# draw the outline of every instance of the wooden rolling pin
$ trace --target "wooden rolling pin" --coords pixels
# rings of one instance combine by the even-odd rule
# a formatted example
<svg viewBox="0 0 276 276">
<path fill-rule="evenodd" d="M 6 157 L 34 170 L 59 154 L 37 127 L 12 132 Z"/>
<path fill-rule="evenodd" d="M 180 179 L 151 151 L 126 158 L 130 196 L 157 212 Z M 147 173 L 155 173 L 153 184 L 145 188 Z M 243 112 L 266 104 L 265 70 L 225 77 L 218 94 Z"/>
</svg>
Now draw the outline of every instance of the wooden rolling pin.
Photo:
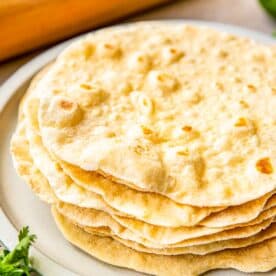
<svg viewBox="0 0 276 276">
<path fill-rule="evenodd" d="M 164 2 L 169 0 L 0 0 L 0 61 L 26 52 L 71 36 L 80 32 L 109 23 L 115 20 Z"/>
</svg>

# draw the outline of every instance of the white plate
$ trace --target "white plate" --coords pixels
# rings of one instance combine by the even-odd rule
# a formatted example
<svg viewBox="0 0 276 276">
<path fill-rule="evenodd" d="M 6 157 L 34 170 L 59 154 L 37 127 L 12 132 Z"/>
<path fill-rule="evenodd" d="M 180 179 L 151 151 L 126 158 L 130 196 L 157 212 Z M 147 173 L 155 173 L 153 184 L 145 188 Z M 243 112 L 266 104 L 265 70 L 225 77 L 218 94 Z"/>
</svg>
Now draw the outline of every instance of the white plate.
<svg viewBox="0 0 276 276">
<path fill-rule="evenodd" d="M 127 270 L 118 268 L 103 263 L 91 257 L 69 244 L 62 236 L 55 224 L 50 214 L 49 206 L 40 201 L 30 190 L 26 184 L 19 178 L 14 170 L 9 149 L 10 139 L 15 127 L 17 116 L 17 111 L 19 100 L 24 93 L 32 76 L 45 65 L 52 60 L 77 37 L 62 43 L 46 51 L 22 67 L 9 79 L 3 85 L 0 92 L 0 206 L 0 239 L 7 247 L 11 248 L 17 243 L 17 232 L 23 225 L 29 225 L 32 232 L 38 235 L 38 239 L 32 251 L 35 261 L 35 267 L 45 276 L 57 276 L 64 275 L 68 276 L 79 275 L 107 275 L 111 276 L 128 275 L 140 275 L 142 274 Z M 237 27 L 215 23 L 185 20 L 171 20 L 169 21 L 161 21 L 172 24 L 191 24 L 211 27 L 216 29 L 243 36 L 252 38 L 260 42 L 271 44 L 276 42 L 269 36 Z M 210 275 L 229 275 L 236 276 L 245 274 L 232 270 L 207 273 Z M 265 274 L 268 275 L 274 275 L 275 271 Z M 120 28 L 125 27 L 121 25 Z"/>
</svg>

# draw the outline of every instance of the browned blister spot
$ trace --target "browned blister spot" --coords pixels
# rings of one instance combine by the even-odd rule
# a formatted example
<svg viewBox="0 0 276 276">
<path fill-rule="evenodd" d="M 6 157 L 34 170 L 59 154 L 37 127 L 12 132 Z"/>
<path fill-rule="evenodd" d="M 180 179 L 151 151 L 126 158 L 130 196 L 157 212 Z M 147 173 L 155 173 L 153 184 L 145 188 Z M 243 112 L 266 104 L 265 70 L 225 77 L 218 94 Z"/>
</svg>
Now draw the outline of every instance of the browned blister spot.
<svg viewBox="0 0 276 276">
<path fill-rule="evenodd" d="M 179 151 L 178 150 L 177 154 L 183 156 L 188 156 L 189 154 L 189 150 L 187 149 Z"/>
<path fill-rule="evenodd" d="M 166 79 L 164 75 L 158 75 L 157 78 L 157 80 L 163 82 L 161 81 L 165 81 L 165 79 Z"/>
<path fill-rule="evenodd" d="M 161 137 L 157 132 L 155 132 L 147 127 L 145 126 L 141 126 L 142 131 L 146 136 L 145 138 L 154 143 L 155 144 L 157 144 L 162 143 L 166 141 L 165 137 Z"/>
<path fill-rule="evenodd" d="M 256 166 L 257 170 L 261 172 L 261 173 L 268 174 L 272 174 L 273 172 L 273 168 L 270 160 L 267 156 L 266 158 L 259 159 L 256 164 Z"/>
<path fill-rule="evenodd" d="M 236 121 L 235 126 L 238 127 L 246 126 L 247 124 L 247 119 L 242 117 L 240 118 Z"/>
<path fill-rule="evenodd" d="M 239 77 L 235 77 L 234 81 L 237 83 L 242 83 L 242 79 Z"/>
<path fill-rule="evenodd" d="M 87 44 L 85 47 L 84 51 L 84 55 L 85 59 L 89 59 L 92 55 L 95 49 L 94 50 L 94 45 L 90 44 Z"/>
<path fill-rule="evenodd" d="M 83 82 L 80 86 L 81 88 L 89 90 L 92 89 L 92 86 L 88 84 L 84 83 Z"/>
<path fill-rule="evenodd" d="M 103 46 L 104 48 L 109 49 L 113 49 L 113 45 L 109 44 L 110 43 L 105 43 Z"/>
<path fill-rule="evenodd" d="M 240 105 L 244 108 L 249 108 L 249 104 L 243 100 L 240 100 Z"/>
<path fill-rule="evenodd" d="M 169 50 L 171 54 L 176 54 L 177 52 L 178 51 L 174 48 L 170 48 L 170 50 Z"/>
<path fill-rule="evenodd" d="M 139 144 L 135 145 L 133 148 L 134 152 L 138 154 L 138 155 L 142 155 L 146 153 L 148 150 L 149 152 L 149 148 L 147 146 Z"/>
<path fill-rule="evenodd" d="M 182 126 L 182 130 L 188 132 L 192 131 L 192 127 L 190 126 L 184 126 L 183 128 Z"/>
<path fill-rule="evenodd" d="M 142 126 L 142 130 L 145 135 L 149 135 L 153 133 L 154 132 L 150 129 L 144 126 Z"/>
<path fill-rule="evenodd" d="M 116 133 L 114 132 L 108 132 L 107 135 L 107 137 L 112 138 L 116 137 Z"/>
<path fill-rule="evenodd" d="M 221 91 L 224 91 L 224 87 L 223 83 L 219 82 L 216 82 L 216 88 Z"/>
<path fill-rule="evenodd" d="M 171 47 L 167 50 L 168 52 L 168 57 L 166 58 L 170 59 L 167 61 L 174 62 L 178 60 L 184 56 L 185 56 L 185 53 L 182 51 L 176 48 Z"/>
<path fill-rule="evenodd" d="M 222 58 L 226 58 L 230 55 L 229 54 L 228 52 L 224 50 L 220 50 L 218 54 L 219 57 Z"/>
<path fill-rule="evenodd" d="M 233 196 L 233 189 L 232 191 L 231 187 L 226 187 L 224 190 L 224 196 L 227 198 L 231 198 L 229 197 Z"/>
<path fill-rule="evenodd" d="M 72 108 L 73 107 L 73 103 L 65 100 L 61 100 L 60 103 L 60 107 L 63 109 L 68 110 Z"/>
<path fill-rule="evenodd" d="M 99 46 L 100 51 L 103 56 L 111 58 L 116 57 L 122 56 L 121 55 L 122 53 L 120 47 L 114 43 L 113 43 L 106 42 Z"/>
<path fill-rule="evenodd" d="M 252 84 L 248 84 L 247 87 L 249 91 L 249 92 L 254 93 L 256 93 L 257 89 L 256 86 L 255 86 Z"/>
</svg>

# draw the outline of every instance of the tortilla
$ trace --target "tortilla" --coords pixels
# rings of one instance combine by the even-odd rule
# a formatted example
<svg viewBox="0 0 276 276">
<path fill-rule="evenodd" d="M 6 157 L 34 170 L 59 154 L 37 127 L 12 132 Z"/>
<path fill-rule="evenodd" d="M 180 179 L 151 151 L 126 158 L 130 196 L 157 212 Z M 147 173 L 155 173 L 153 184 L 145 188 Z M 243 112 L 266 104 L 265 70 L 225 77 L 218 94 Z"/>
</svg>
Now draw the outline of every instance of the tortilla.
<svg viewBox="0 0 276 276">
<path fill-rule="evenodd" d="M 245 238 L 233 239 L 221 241 L 214 242 L 202 245 L 198 245 L 186 247 L 168 248 L 164 248 L 158 249 L 154 248 L 150 248 L 130 240 L 126 240 L 119 237 L 111 233 L 109 229 L 101 229 L 90 227 L 84 227 L 80 226 L 83 230 L 91 234 L 101 235 L 105 236 L 110 237 L 128 247 L 136 250 L 141 252 L 150 253 L 161 255 L 180 255 L 187 254 L 204 255 L 219 251 L 225 250 L 226 249 L 241 248 L 253 245 L 275 237 L 276 235 L 276 226 L 274 222 L 271 226 L 255 235 Z M 70 222 L 74 224 L 74 220 Z"/>
<path fill-rule="evenodd" d="M 149 223 L 165 226 L 178 226 L 183 225 L 190 226 L 194 225 L 206 217 L 213 212 L 220 210 L 224 208 L 201 208 L 185 205 L 180 205 L 165 197 L 155 194 L 148 194 L 131 189 L 124 185 L 120 185 L 94 173 L 87 174 L 83 171 L 77 168 L 56 160 L 54 156 L 47 152 L 43 144 L 39 134 L 40 132 L 37 120 L 37 110 L 39 102 L 40 91 L 37 90 L 37 84 L 49 69 L 47 68 L 34 79 L 26 97 L 23 106 L 24 113 L 27 120 L 27 136 L 29 141 L 32 145 L 30 152 L 35 164 L 42 172 L 52 186 L 53 190 L 59 190 L 60 200 L 85 207 L 95 208 L 95 203 L 89 204 L 89 198 L 95 197 L 104 202 L 119 213 L 125 214 L 127 216 L 132 216 Z M 61 194 L 62 186 L 69 188 L 73 192 L 65 191 L 71 199 L 71 202 Z M 75 195 L 82 198 L 83 202 L 73 200 L 74 196 L 73 191 L 82 195 Z M 75 185 L 76 181 L 81 185 Z M 70 171 L 69 175 L 65 174 Z"/>
<path fill-rule="evenodd" d="M 271 47 L 258 44 L 252 41 L 204 28 L 178 25 L 142 23 L 131 27 L 101 32 L 86 37 L 74 43 L 63 52 L 38 86 L 41 93 L 39 112 L 39 122 L 43 143 L 49 151 L 60 159 L 88 171 L 98 172 L 119 182 L 144 191 L 162 194 L 180 203 L 203 207 L 239 205 L 258 198 L 276 189 L 275 165 L 276 159 L 276 140 L 274 79 L 276 64 L 273 60 L 274 51 Z M 164 40 L 152 46 L 152 40 L 160 37 Z M 130 87 L 120 88 L 128 83 Z"/>
<path fill-rule="evenodd" d="M 194 245 L 199 245 L 232 239 L 238 239 L 250 237 L 256 234 L 270 226 L 274 219 L 276 211 L 275 209 L 271 212 L 266 214 L 261 221 L 254 224 L 244 225 L 244 226 L 226 230 L 220 229 L 221 230 L 215 229 L 216 231 L 212 232 L 212 229 L 200 228 L 192 227 L 174 232 L 176 237 L 172 237 L 162 229 L 166 233 L 160 237 L 155 234 L 150 235 L 149 233 L 138 232 L 138 231 L 132 228 L 128 228 L 127 225 L 123 225 L 104 212 L 100 212 L 96 210 L 80 208 L 76 206 L 70 205 L 65 203 L 59 202 L 55 207 L 61 214 L 80 226 L 88 229 L 103 228 L 108 230 L 110 234 L 125 240 L 133 241 L 141 244 L 147 247 L 159 249 L 168 248 L 179 248 Z M 167 230 L 171 230 L 171 234 L 173 235 L 172 228 Z"/>
<path fill-rule="evenodd" d="M 43 201 L 49 203 L 53 203 L 57 200 L 55 195 L 51 189 L 49 184 L 47 180 L 42 176 L 40 172 L 37 168 L 33 166 L 33 161 L 28 152 L 29 146 L 28 141 L 25 135 L 25 124 L 19 124 L 12 138 L 11 143 L 11 149 L 13 161 L 15 168 L 17 172 L 28 184 L 33 192 Z"/>
<path fill-rule="evenodd" d="M 163 275 L 178 276 L 182 275 L 189 276 L 193 276 L 201 274 L 207 271 L 219 268 L 233 268 L 245 272 L 265 272 L 271 270 L 275 267 L 276 259 L 276 239 L 270 239 L 261 243 L 246 248 L 238 249 L 226 250 L 203 256 L 193 255 L 189 254 L 177 256 L 163 256 L 138 252 L 123 245 L 111 238 L 103 237 L 96 235 L 89 234 L 67 220 L 54 209 L 52 209 L 57 225 L 67 240 L 94 257 L 110 264 L 131 269 L 150 274 L 157 275 Z"/>
</svg>

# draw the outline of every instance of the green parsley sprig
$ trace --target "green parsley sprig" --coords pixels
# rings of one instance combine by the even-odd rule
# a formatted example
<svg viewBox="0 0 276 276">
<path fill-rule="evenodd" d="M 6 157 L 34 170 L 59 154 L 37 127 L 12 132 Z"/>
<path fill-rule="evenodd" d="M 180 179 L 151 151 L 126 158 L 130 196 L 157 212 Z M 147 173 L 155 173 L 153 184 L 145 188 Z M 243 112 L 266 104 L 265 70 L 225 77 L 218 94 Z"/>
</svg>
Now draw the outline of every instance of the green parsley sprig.
<svg viewBox="0 0 276 276">
<path fill-rule="evenodd" d="M 260 3 L 263 7 L 272 17 L 276 18 L 276 0 L 259 0 Z"/>
<path fill-rule="evenodd" d="M 18 243 L 12 251 L 6 250 L 8 249 L 3 249 L 0 253 L 0 276 L 30 276 L 32 272 L 35 272 L 31 265 L 29 255 L 29 249 L 30 247 L 36 239 L 36 236 L 32 234 L 29 234 L 29 227 L 23 227 L 20 231 L 18 237 Z"/>
</svg>

